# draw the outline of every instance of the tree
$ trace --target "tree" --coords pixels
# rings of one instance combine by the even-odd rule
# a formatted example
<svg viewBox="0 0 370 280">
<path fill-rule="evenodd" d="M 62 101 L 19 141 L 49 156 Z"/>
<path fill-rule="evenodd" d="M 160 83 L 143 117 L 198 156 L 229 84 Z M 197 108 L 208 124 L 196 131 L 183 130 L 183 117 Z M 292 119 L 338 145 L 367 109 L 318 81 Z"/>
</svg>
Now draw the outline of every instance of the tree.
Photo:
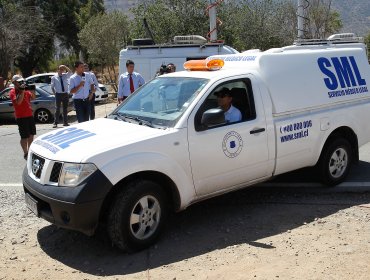
<svg viewBox="0 0 370 280">
<path fill-rule="evenodd" d="M 24 76 L 30 75 L 36 64 L 42 66 L 45 61 L 50 57 L 53 46 L 51 41 L 48 38 L 48 26 L 34 6 L 28 6 L 25 2 L 21 9 L 18 2 L 2 1 L 0 3 L 0 28 L 1 40 L 0 53 L 1 75 L 7 78 L 10 65 L 14 61 L 15 66 L 19 66 L 21 71 Z"/>
<path fill-rule="evenodd" d="M 195 0 L 191 1 L 185 0 L 179 0 L 175 1 L 171 0 L 158 0 L 156 1 L 142 1 L 137 7 L 132 9 L 134 15 L 134 19 L 131 23 L 131 34 L 134 38 L 147 37 L 146 31 L 143 25 L 144 18 L 146 19 L 154 37 L 155 43 L 169 43 L 173 37 L 177 35 L 185 35 L 196 34 L 206 36 L 209 28 L 208 17 L 205 12 L 205 9 L 210 2 L 206 0 Z"/>
<path fill-rule="evenodd" d="M 89 62 L 91 62 L 108 68 L 109 80 L 113 80 L 116 84 L 118 75 L 114 69 L 117 64 L 119 52 L 127 43 L 129 31 L 128 26 L 128 17 L 121 12 L 115 11 L 108 14 L 99 14 L 91 18 L 78 35 L 82 46 L 86 49 L 89 56 Z"/>
<path fill-rule="evenodd" d="M 364 39 L 364 41 L 367 46 L 367 52 L 369 60 L 370 63 L 370 31 L 368 34 Z"/>
<path fill-rule="evenodd" d="M 66 49 L 72 49 L 78 57 L 81 48 L 78 36 L 79 32 L 91 16 L 99 13 L 104 12 L 104 0 L 66 0 L 62 1 L 46 0 L 36 0 L 36 5 L 40 8 L 45 19 L 50 23 L 54 30 L 54 34 L 58 37 Z"/>
<path fill-rule="evenodd" d="M 27 12 L 27 15 L 22 16 L 19 20 L 22 27 L 22 44 L 14 58 L 14 65 L 18 67 L 21 71 L 23 76 L 26 77 L 32 75 L 33 69 L 44 70 L 47 68 L 48 62 L 51 59 L 54 47 L 53 44 L 53 30 L 47 22 L 43 18 L 39 11 L 35 6 L 27 6 L 23 5 L 23 9 Z"/>
<path fill-rule="evenodd" d="M 83 2 L 86 2 L 83 7 L 82 5 L 77 16 L 79 30 L 82 30 L 83 28 L 95 14 L 96 15 L 103 13 L 105 10 L 104 5 L 102 1 L 90 0 L 86 1 Z M 86 48 L 82 47 L 81 48 L 81 55 L 83 60 L 87 60 L 88 58 L 88 54 Z"/>
<path fill-rule="evenodd" d="M 238 49 L 249 49 L 258 48 L 263 50 L 274 47 L 279 47 L 290 44 L 297 38 L 297 9 L 296 2 L 286 1 L 258 0 L 242 0 L 232 3 L 232 0 L 226 4 L 221 6 L 220 13 L 220 18 L 225 19 L 223 24 L 220 28 L 220 35 L 230 44 Z M 335 11 L 331 11 L 331 0 L 311 0 L 306 10 L 306 27 L 305 38 L 325 38 L 329 35 L 339 31 L 342 26 L 339 14 Z"/>
<path fill-rule="evenodd" d="M 0 3 L 0 71 L 1 69 L 0 76 L 7 78 L 11 61 L 13 56 L 17 49 L 20 44 L 20 35 L 17 31 L 19 30 L 15 24 L 17 22 L 12 15 L 15 10 L 12 4 L 2 0 Z"/>
<path fill-rule="evenodd" d="M 308 9 L 308 28 L 307 32 L 309 38 L 320 39 L 326 38 L 330 35 L 339 31 L 343 26 L 340 17 L 339 12 L 331 10 L 331 6 L 332 0 L 311 0 Z"/>
<path fill-rule="evenodd" d="M 19 67 L 24 76 L 31 75 L 34 69 L 39 71 L 46 70 L 48 63 L 52 57 L 53 48 L 56 36 L 60 39 L 64 47 L 68 49 L 72 49 L 78 56 L 81 48 L 79 40 L 77 35 L 80 29 L 88 20 L 90 16 L 104 11 L 103 0 L 67 0 L 63 1 L 45 0 L 0 0 L 0 57 L 1 75 L 6 77 L 8 74 L 9 66 L 14 62 L 15 66 Z"/>
<path fill-rule="evenodd" d="M 268 0 L 242 0 L 235 2 L 228 2 L 221 6 L 219 16 L 224 23 L 220 26 L 219 36 L 225 39 L 226 43 L 231 45 L 239 50 L 252 49 L 256 48 L 264 50 L 273 47 L 278 47 L 292 42 L 290 29 L 285 27 L 290 24 L 286 11 L 287 5 L 283 2 Z"/>
<path fill-rule="evenodd" d="M 77 35 L 79 31 L 78 24 L 77 16 L 79 9 L 80 4 L 78 0 L 52 1 L 54 0 L 38 0 L 38 5 L 41 10 L 44 17 L 50 24 L 53 28 L 54 32 L 53 32 L 60 40 L 65 48 L 70 49 L 72 48 L 78 54 L 80 47 Z"/>
<path fill-rule="evenodd" d="M 342 22 L 340 18 L 340 14 L 336 11 L 332 10 L 331 0 L 309 0 L 306 6 L 305 13 L 304 39 L 323 39 L 327 38 L 331 34 L 339 32 L 342 27 Z M 286 4 L 288 13 L 290 18 L 292 30 L 294 35 L 293 40 L 297 35 L 297 8 L 295 3 L 291 2 Z"/>
<path fill-rule="evenodd" d="M 87 24 L 91 17 L 105 12 L 104 3 L 104 1 L 98 0 L 81 0 L 79 1 L 83 4 L 82 5 L 77 16 L 78 21 L 78 25 L 81 31 L 86 24 Z"/>
<path fill-rule="evenodd" d="M 290 7 L 285 1 L 265 0 L 241 0 L 237 1 L 225 0 L 217 7 L 218 15 L 223 24 L 218 27 L 219 39 L 224 40 L 228 44 L 238 49 L 247 49 L 256 48 L 265 49 L 273 47 L 277 47 L 292 41 L 291 21 L 286 9 Z M 132 36 L 136 37 L 145 37 L 146 33 L 142 23 L 145 17 L 153 33 L 156 44 L 169 42 L 175 35 L 182 35 L 197 34 L 207 37 L 209 29 L 209 19 L 206 13 L 206 8 L 210 2 L 205 0 L 196 0 L 192 1 L 180 0 L 176 1 L 170 0 L 159 0 L 155 1 L 143 0 L 140 5 L 132 10 L 135 18 L 132 22 Z"/>
</svg>

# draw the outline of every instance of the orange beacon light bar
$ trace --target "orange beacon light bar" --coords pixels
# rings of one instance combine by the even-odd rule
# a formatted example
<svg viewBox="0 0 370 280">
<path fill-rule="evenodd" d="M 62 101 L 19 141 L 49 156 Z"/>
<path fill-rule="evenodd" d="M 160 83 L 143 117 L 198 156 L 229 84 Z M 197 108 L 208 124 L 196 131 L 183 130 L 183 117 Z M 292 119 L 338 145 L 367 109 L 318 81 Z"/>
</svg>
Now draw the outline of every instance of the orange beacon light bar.
<svg viewBox="0 0 370 280">
<path fill-rule="evenodd" d="M 185 70 L 194 71 L 198 71 L 217 70 L 221 69 L 224 65 L 224 61 L 221 59 L 215 59 L 209 60 L 203 59 L 205 60 L 190 60 L 186 62 L 185 62 L 183 66 Z"/>
</svg>

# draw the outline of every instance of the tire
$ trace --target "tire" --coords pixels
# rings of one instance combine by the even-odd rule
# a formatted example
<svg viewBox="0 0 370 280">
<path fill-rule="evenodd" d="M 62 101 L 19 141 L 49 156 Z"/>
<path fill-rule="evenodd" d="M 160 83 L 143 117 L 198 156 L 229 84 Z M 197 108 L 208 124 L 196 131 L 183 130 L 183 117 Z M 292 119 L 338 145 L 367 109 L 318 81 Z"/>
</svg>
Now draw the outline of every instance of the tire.
<svg viewBox="0 0 370 280">
<path fill-rule="evenodd" d="M 119 192 L 110 209 L 108 215 L 108 234 L 113 244 L 123 251 L 137 251 L 146 248 L 155 242 L 158 238 L 165 222 L 167 215 L 167 202 L 166 195 L 162 188 L 156 183 L 144 180 L 136 180 L 128 184 L 126 188 Z"/>
<path fill-rule="evenodd" d="M 321 181 L 326 185 L 331 186 L 337 185 L 345 180 L 350 170 L 352 164 L 353 158 L 352 149 L 350 143 L 346 139 L 342 138 L 332 139 L 332 143 L 325 145 L 318 166 L 318 170 L 320 174 Z"/>
<path fill-rule="evenodd" d="M 35 120 L 40 123 L 48 123 L 52 121 L 52 116 L 49 110 L 45 109 L 39 109 L 35 112 L 34 117 L 35 115 Z"/>
</svg>

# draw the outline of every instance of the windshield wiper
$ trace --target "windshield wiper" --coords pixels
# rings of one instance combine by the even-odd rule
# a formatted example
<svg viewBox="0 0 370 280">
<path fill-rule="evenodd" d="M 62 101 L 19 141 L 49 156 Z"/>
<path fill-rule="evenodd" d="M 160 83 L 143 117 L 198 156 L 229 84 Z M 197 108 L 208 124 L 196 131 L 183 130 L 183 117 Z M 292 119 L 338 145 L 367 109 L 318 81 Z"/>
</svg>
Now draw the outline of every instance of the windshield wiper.
<svg viewBox="0 0 370 280">
<path fill-rule="evenodd" d="M 143 125 L 154 128 L 154 125 L 150 121 L 142 119 L 138 117 L 125 114 L 123 113 L 117 112 L 112 115 L 116 115 L 120 120 L 127 122 L 131 122 L 128 120 L 132 120 L 136 122 L 137 124 L 142 125 Z"/>
<path fill-rule="evenodd" d="M 136 121 L 139 125 L 143 125 L 154 128 L 153 124 L 150 121 L 142 119 L 136 116 L 124 115 L 123 113 L 124 118 Z"/>
<path fill-rule="evenodd" d="M 115 120 L 116 119 L 118 119 L 122 121 L 132 123 L 132 121 L 135 121 L 135 123 L 153 128 L 158 128 L 167 129 L 168 127 L 161 124 L 157 125 L 159 126 L 152 125 L 154 124 L 150 121 L 143 119 L 140 118 L 136 116 L 128 115 L 124 113 L 118 112 L 117 112 L 110 114 L 116 116 Z"/>
<path fill-rule="evenodd" d="M 115 119 L 119 119 L 119 120 L 127 122 L 125 119 L 126 117 L 126 115 L 119 112 L 114 112 L 116 113 L 112 113 L 112 115 L 116 116 Z"/>
</svg>

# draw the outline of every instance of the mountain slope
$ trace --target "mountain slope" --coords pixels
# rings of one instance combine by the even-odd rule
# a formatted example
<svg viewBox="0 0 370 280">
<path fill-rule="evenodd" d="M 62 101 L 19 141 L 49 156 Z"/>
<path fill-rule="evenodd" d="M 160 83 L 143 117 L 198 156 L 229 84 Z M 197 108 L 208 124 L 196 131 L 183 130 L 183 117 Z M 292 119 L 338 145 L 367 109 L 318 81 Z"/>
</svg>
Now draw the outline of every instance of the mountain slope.
<svg viewBox="0 0 370 280">
<path fill-rule="evenodd" d="M 356 0 L 352 1 L 344 0 L 332 0 L 332 8 L 340 13 L 343 24 L 342 32 L 353 32 L 358 35 L 363 36 L 367 35 L 370 31 L 370 0 Z"/>
<path fill-rule="evenodd" d="M 336 10 L 340 13 L 343 24 L 342 32 L 352 32 L 358 35 L 362 36 L 367 35 L 370 31 L 370 0 L 332 0 L 332 9 Z M 108 10 L 119 9 L 125 11 L 130 7 L 136 6 L 141 0 L 104 0 L 106 9 Z M 297 0 L 288 0 L 294 2 L 292 3 L 297 3 Z"/>
</svg>

